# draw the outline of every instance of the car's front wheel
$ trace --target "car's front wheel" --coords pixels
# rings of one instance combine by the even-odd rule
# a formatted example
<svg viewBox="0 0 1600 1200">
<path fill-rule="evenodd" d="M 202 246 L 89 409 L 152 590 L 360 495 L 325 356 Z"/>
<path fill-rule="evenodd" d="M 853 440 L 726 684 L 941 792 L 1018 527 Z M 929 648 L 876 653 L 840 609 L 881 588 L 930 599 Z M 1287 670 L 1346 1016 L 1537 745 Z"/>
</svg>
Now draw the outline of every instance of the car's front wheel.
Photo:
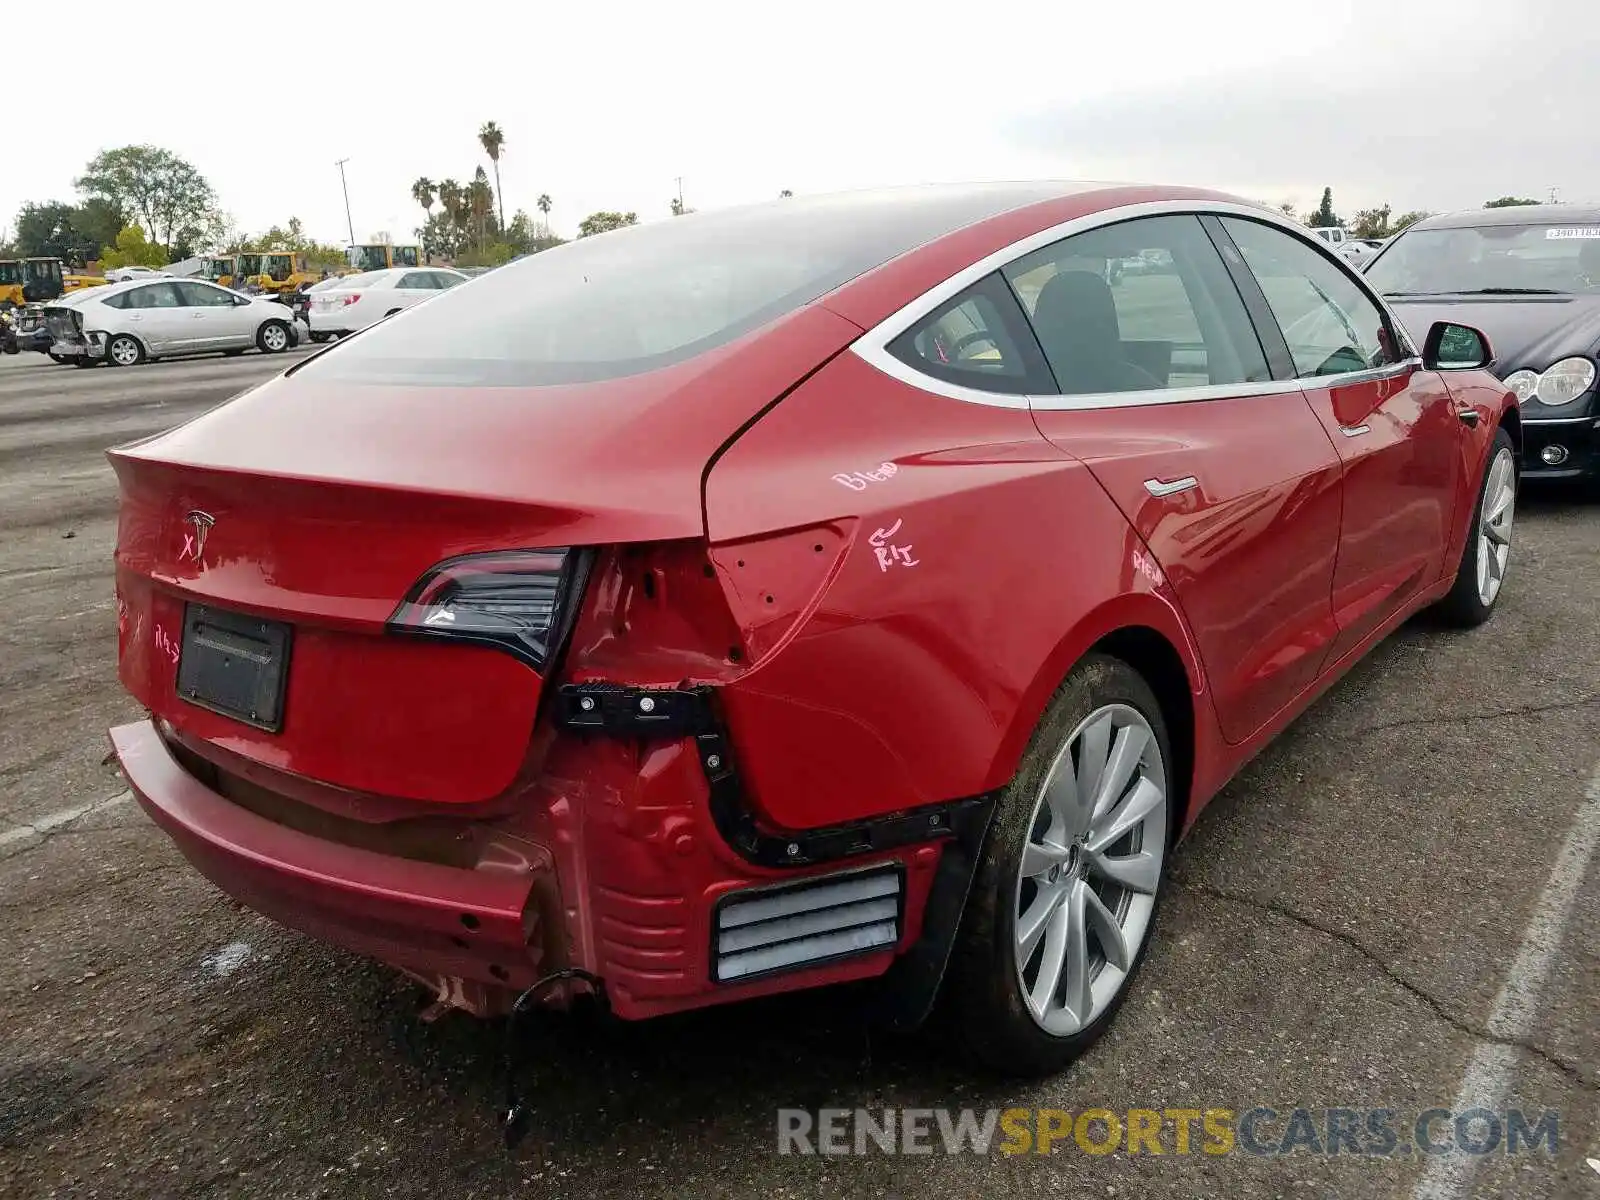
<svg viewBox="0 0 1600 1200">
<path fill-rule="evenodd" d="M 264 353 L 277 353 L 287 350 L 291 344 L 291 335 L 288 327 L 283 321 L 271 320 L 264 323 L 258 331 L 257 340 L 258 348 Z"/>
<path fill-rule="evenodd" d="M 955 1033 L 981 1065 L 1010 1074 L 1033 1075 L 1056 1071 L 1087 1049 L 1109 1024 L 1145 954 L 1163 882 L 1174 812 L 1170 789 L 1172 755 L 1159 704 L 1141 676 L 1119 659 L 1093 654 L 1074 668 L 1051 701 L 1016 775 L 998 802 L 952 956 L 944 1000 Z"/>
<path fill-rule="evenodd" d="M 130 335 L 120 334 L 112 337 L 106 346 L 106 361 L 112 365 L 125 367 L 137 365 L 145 359 L 145 351 L 138 339 Z"/>
<path fill-rule="evenodd" d="M 1497 429 L 1480 485 L 1472 522 L 1453 587 L 1434 611 L 1447 622 L 1464 628 L 1483 624 L 1492 615 L 1509 565 L 1518 476 L 1515 448 L 1505 428 Z"/>
</svg>

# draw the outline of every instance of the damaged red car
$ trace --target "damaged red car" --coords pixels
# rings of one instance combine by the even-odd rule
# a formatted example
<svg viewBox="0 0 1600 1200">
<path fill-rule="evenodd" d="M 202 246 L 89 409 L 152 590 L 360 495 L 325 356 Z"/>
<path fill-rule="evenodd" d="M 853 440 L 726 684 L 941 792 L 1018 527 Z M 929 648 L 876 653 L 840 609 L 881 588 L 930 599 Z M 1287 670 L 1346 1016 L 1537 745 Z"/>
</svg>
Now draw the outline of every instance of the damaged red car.
<svg viewBox="0 0 1600 1200">
<path fill-rule="evenodd" d="M 1234 772 L 1389 631 L 1426 606 L 1463 625 L 1490 617 L 1508 567 L 1521 436 L 1518 411 L 1478 331 L 1441 322 L 1418 348 L 1362 279 L 1298 227 L 1255 205 L 1188 188 L 982 185 L 796 198 L 610 232 L 534 255 L 379 324 L 178 428 L 110 453 L 122 492 L 116 563 L 120 677 L 150 716 L 110 734 L 137 799 L 200 872 L 259 913 L 415 976 L 446 1005 L 494 1015 L 530 989 L 551 1005 L 591 992 L 628 1020 L 844 981 L 875 979 L 887 1017 L 909 1026 L 943 1003 L 979 1061 L 1017 1073 L 1059 1068 L 1107 1026 L 1149 946 L 1172 845 Z"/>
</svg>

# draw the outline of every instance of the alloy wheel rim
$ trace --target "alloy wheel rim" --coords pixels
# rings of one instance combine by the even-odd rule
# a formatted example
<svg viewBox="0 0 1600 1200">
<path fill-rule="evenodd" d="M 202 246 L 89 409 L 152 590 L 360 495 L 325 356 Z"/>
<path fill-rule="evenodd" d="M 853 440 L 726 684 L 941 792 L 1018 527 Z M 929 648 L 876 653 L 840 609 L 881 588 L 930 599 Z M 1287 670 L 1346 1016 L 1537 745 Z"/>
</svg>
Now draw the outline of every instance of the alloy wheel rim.
<svg viewBox="0 0 1600 1200">
<path fill-rule="evenodd" d="M 1478 532 L 1477 583 L 1480 602 L 1485 606 L 1492 604 L 1501 588 L 1509 561 L 1510 543 L 1515 505 L 1515 473 L 1511 452 L 1502 447 L 1491 464 L 1486 480 Z"/>
<path fill-rule="evenodd" d="M 275 327 L 271 327 L 263 332 L 263 341 L 270 350 L 280 350 L 286 345 L 287 339 L 283 331 Z"/>
<path fill-rule="evenodd" d="M 111 350 L 112 356 L 119 365 L 132 365 L 138 358 L 138 347 L 130 339 L 118 339 L 113 345 Z"/>
<path fill-rule="evenodd" d="M 1110 704 L 1097 709 L 1076 728 L 1054 760 L 1036 800 L 1015 887 L 1012 944 L 1014 966 L 1026 1006 L 1035 1023 L 1054 1036 L 1070 1036 L 1087 1028 L 1104 1012 L 1124 985 L 1149 929 L 1166 850 L 1167 782 L 1159 742 L 1147 719 L 1129 704 Z"/>
</svg>

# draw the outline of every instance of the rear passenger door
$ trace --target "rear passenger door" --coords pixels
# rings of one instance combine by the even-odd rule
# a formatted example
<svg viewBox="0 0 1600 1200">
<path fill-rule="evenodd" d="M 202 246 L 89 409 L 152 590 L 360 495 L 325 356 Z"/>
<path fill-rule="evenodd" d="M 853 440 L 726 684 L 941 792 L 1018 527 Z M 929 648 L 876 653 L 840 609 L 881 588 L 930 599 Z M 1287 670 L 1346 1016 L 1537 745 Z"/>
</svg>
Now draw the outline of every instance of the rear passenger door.
<svg viewBox="0 0 1600 1200">
<path fill-rule="evenodd" d="M 1276 321 L 1264 336 L 1281 339 L 1309 403 L 1337 449 L 1342 465 L 1342 519 L 1332 603 L 1339 632 L 1332 651 L 1336 659 L 1356 648 L 1423 589 L 1439 579 L 1452 526 L 1466 432 L 1442 377 L 1426 370 L 1382 308 L 1352 271 L 1312 244 L 1279 227 L 1242 217 L 1223 217 L 1219 223 L 1240 252 Z"/>
<path fill-rule="evenodd" d="M 1339 527 L 1338 456 L 1295 381 L 1276 379 L 1237 286 L 1198 216 L 1181 214 L 1124 221 L 1073 236 L 1019 259 L 1003 271 L 1030 321 L 1056 382 L 1057 395 L 1032 398 L 1036 421 L 1047 438 L 1088 465 L 1141 537 L 1173 588 L 1197 640 L 1224 735 L 1232 742 L 1247 738 L 1315 681 L 1335 633 L 1330 597 Z M 1118 269 L 1138 259 L 1140 270 Z"/>
</svg>

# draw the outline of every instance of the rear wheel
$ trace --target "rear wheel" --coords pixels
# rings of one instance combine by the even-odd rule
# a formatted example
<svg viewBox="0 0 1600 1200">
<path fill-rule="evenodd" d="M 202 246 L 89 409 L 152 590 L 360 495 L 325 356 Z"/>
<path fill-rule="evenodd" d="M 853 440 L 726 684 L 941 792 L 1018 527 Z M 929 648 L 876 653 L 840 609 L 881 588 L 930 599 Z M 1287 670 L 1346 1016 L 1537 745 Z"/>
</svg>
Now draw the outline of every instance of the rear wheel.
<svg viewBox="0 0 1600 1200">
<path fill-rule="evenodd" d="M 1509 434 L 1502 428 L 1497 430 L 1480 484 L 1472 524 L 1452 589 L 1433 611 L 1446 622 L 1463 628 L 1484 624 L 1494 611 L 1509 564 L 1518 477 L 1515 450 Z"/>
<path fill-rule="evenodd" d="M 126 334 L 113 335 L 107 345 L 106 360 L 108 364 L 123 367 L 137 365 L 145 359 L 144 348 L 137 338 Z"/>
<path fill-rule="evenodd" d="M 284 322 L 277 320 L 271 320 L 264 323 L 258 331 L 257 346 L 264 353 L 278 353 L 288 349 L 291 343 L 290 331 Z"/>
<path fill-rule="evenodd" d="M 1158 703 L 1139 673 L 1117 659 L 1094 654 L 1074 668 L 1048 707 L 1014 779 L 999 799 L 951 961 L 944 1000 L 954 1031 L 978 1063 L 1010 1075 L 1038 1075 L 1058 1070 L 1087 1049 L 1110 1023 L 1145 955 L 1164 877 L 1174 807 L 1169 801 L 1170 746 Z"/>
</svg>

